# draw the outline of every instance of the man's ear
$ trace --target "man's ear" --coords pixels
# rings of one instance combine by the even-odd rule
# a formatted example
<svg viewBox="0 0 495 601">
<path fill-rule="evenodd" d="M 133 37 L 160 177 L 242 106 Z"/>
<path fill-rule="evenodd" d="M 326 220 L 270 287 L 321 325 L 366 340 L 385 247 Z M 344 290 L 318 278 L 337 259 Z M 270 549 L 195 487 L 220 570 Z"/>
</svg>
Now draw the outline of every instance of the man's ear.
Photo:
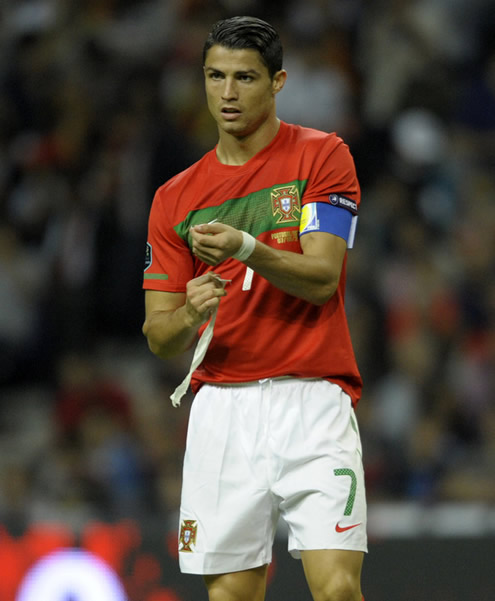
<svg viewBox="0 0 495 601">
<path fill-rule="evenodd" d="M 272 90 L 274 95 L 278 93 L 284 87 L 287 77 L 287 72 L 283 69 L 275 73 L 272 80 Z"/>
</svg>

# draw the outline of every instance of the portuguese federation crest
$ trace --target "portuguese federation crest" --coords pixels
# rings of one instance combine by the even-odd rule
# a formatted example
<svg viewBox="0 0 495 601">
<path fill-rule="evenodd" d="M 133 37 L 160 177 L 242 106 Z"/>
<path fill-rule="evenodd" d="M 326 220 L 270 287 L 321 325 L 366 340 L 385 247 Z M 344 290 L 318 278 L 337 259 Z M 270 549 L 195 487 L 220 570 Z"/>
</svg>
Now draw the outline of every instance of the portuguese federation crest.
<svg viewBox="0 0 495 601">
<path fill-rule="evenodd" d="M 295 184 L 273 188 L 271 192 L 271 199 L 273 216 L 278 218 L 276 223 L 281 223 L 298 222 L 301 209 L 299 192 Z"/>
<path fill-rule="evenodd" d="M 181 526 L 179 538 L 179 552 L 194 552 L 190 545 L 194 545 L 196 541 L 197 531 L 197 521 L 193 520 L 183 520 Z"/>
</svg>

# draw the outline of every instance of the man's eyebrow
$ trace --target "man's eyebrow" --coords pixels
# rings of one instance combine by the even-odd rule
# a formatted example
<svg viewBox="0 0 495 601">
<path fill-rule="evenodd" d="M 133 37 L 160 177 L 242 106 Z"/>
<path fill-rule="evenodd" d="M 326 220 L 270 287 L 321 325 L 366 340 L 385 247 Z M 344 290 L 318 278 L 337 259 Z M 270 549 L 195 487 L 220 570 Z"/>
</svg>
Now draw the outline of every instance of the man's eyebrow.
<svg viewBox="0 0 495 601">
<path fill-rule="evenodd" d="M 246 70 L 241 70 L 235 71 L 236 76 L 237 75 L 259 75 L 258 71 L 254 69 L 248 69 Z M 208 71 L 219 73 L 224 73 L 222 70 L 217 68 L 213 66 L 205 66 L 205 70 Z"/>
</svg>

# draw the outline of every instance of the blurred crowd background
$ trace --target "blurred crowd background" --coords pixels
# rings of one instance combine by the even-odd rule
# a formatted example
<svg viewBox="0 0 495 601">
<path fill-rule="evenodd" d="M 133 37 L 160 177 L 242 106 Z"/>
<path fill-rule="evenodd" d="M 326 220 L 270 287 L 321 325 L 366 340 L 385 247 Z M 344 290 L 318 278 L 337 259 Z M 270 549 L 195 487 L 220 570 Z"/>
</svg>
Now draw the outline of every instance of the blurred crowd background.
<svg viewBox="0 0 495 601">
<path fill-rule="evenodd" d="M 208 30 L 218 18 L 247 13 L 269 20 L 281 31 L 289 80 L 277 100 L 281 119 L 339 133 L 351 147 L 362 188 L 362 203 L 355 247 L 349 257 L 347 304 L 350 326 L 365 387 L 357 413 L 361 426 L 369 503 L 391 500 L 430 504 L 445 501 L 495 503 L 495 4 L 487 0 L 2 0 L 0 11 L 0 521 L 20 528 L 35 520 L 58 519 L 76 527 L 91 518 L 165 516 L 176 509 L 190 396 L 180 409 L 172 409 L 168 397 L 187 371 L 190 356 L 163 363 L 151 355 L 141 332 L 144 310 L 141 286 L 148 211 L 157 186 L 192 163 L 216 143 L 216 130 L 204 103 L 201 49 Z"/>
</svg>

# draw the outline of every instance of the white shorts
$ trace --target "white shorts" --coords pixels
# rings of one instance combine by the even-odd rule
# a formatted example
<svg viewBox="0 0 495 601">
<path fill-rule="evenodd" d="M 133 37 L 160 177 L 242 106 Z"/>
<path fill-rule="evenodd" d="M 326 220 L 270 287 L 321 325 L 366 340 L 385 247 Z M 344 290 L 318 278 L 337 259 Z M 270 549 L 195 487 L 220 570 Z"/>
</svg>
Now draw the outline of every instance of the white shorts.
<svg viewBox="0 0 495 601">
<path fill-rule="evenodd" d="M 284 378 L 237 386 L 204 385 L 195 398 L 191 409 L 184 466 L 179 535 L 180 570 L 187 573 L 210 574 L 240 571 L 270 563 L 274 538 L 279 517 L 283 518 L 288 528 L 289 550 L 293 556 L 300 557 L 300 550 L 333 549 L 367 551 L 365 491 L 359 432 L 349 396 L 338 386 L 327 381 Z"/>
</svg>

